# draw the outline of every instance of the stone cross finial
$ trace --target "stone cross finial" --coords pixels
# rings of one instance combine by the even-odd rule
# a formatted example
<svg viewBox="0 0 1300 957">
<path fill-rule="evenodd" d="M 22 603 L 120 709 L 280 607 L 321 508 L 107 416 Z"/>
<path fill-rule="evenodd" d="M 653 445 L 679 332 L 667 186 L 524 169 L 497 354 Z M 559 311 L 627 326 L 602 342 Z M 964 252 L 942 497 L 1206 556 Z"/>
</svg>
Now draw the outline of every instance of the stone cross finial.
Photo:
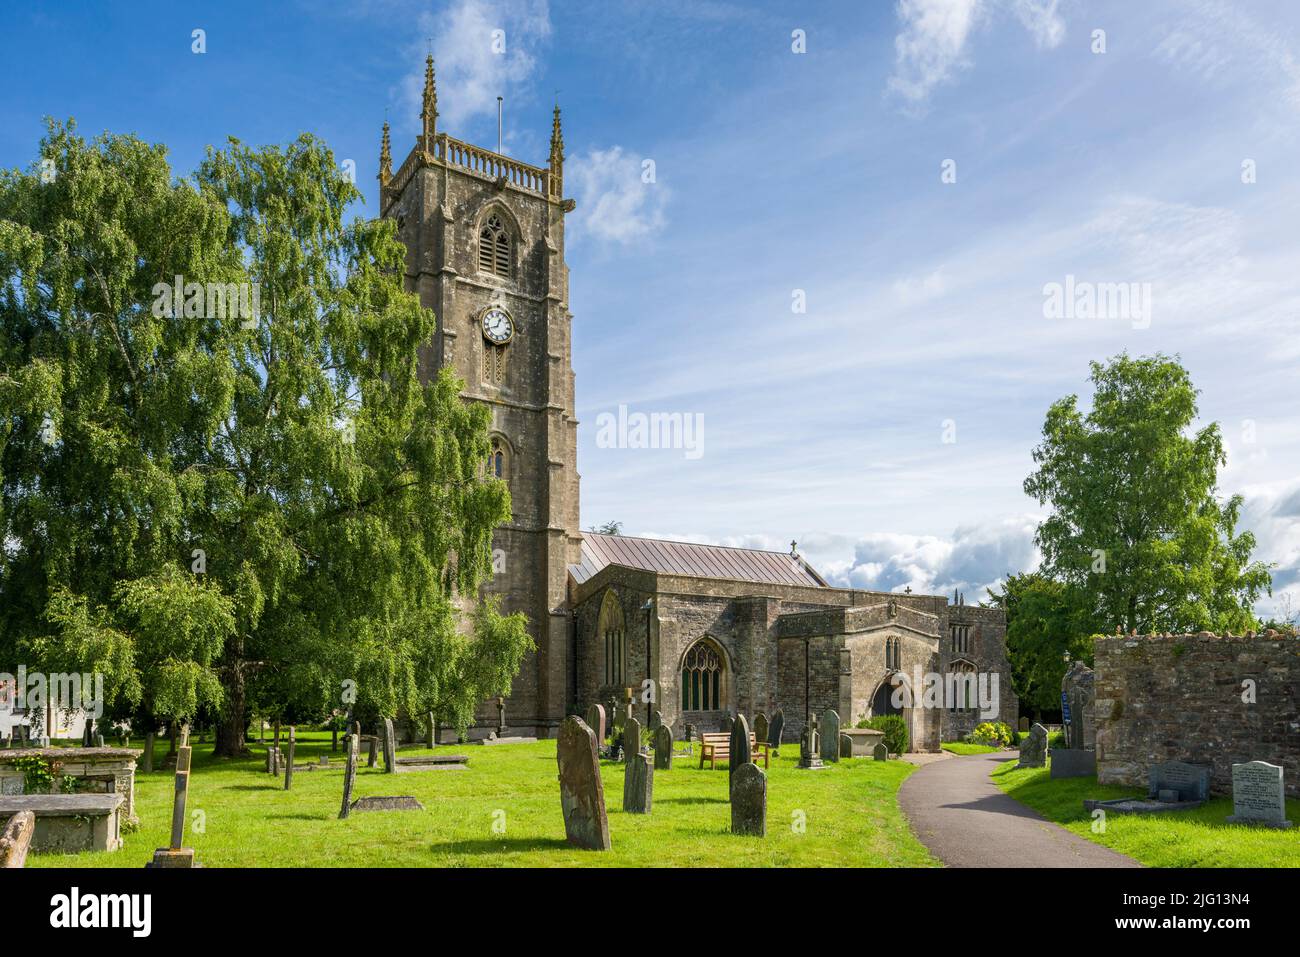
<svg viewBox="0 0 1300 957">
<path fill-rule="evenodd" d="M 793 540 L 792 539 L 791 543 L 791 556 L 794 557 L 798 555 L 797 548 L 797 541 Z"/>
</svg>

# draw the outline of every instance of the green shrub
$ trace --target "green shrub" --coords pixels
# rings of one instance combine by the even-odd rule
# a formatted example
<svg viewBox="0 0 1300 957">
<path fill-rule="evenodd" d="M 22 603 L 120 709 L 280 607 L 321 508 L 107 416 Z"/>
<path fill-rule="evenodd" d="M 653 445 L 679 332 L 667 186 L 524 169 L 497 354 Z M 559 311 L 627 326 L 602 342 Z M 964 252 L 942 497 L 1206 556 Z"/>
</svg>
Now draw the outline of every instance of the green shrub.
<svg viewBox="0 0 1300 957">
<path fill-rule="evenodd" d="M 1049 750 L 1054 749 L 1067 749 L 1067 741 L 1064 732 L 1055 732 L 1049 735 L 1048 745 Z"/>
<path fill-rule="evenodd" d="M 977 744 L 994 747 L 1004 747 L 1011 744 L 1014 732 L 1010 726 L 1003 722 L 982 722 L 969 734 L 967 739 L 969 743 Z"/>
<path fill-rule="evenodd" d="M 890 754 L 902 754 L 908 750 L 909 742 L 907 726 L 903 718 L 898 715 L 881 715 L 868 719 L 865 723 L 865 727 L 885 732 L 883 742 Z"/>
</svg>

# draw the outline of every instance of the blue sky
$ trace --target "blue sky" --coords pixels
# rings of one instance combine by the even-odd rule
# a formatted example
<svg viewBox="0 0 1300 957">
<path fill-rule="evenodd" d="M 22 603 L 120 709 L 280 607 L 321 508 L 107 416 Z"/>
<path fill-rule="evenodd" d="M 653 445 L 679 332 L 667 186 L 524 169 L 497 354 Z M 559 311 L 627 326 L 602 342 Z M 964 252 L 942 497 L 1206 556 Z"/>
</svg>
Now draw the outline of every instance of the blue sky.
<svg viewBox="0 0 1300 957">
<path fill-rule="evenodd" d="M 398 163 L 416 135 L 424 54 L 431 41 L 437 61 L 442 129 L 489 147 L 496 143 L 496 95 L 506 97 L 506 152 L 544 165 L 553 99 L 564 107 L 567 191 L 579 201 L 568 230 L 584 525 L 619 519 L 627 533 L 801 550 L 838 584 L 983 595 L 983 586 L 1037 561 L 1031 538 L 1041 510 L 1020 491 L 1048 404 L 1071 391 L 1086 396 L 1088 362 L 1123 351 L 1178 353 L 1201 390 L 1202 418 L 1221 422 L 1231 451 L 1220 490 L 1244 495 L 1260 558 L 1276 563 L 1277 594 L 1300 612 L 1300 181 L 1300 7 L 1288 2 L 999 0 L 785 3 L 450 0 L 438 3 L 356 0 L 347 3 L 23 4 L 0 13 L 0 165 L 29 165 L 46 115 L 77 118 L 83 132 L 128 131 L 168 144 L 179 174 L 227 136 L 278 143 L 309 129 L 354 163 L 373 215 L 379 127 L 388 116 Z M 703 415 L 704 452 L 597 447 L 596 417 L 618 408 Z M 1081 282 L 1149 284 L 1148 319 L 1045 317 L 1045 284 Z M 192 30 L 205 30 L 207 53 L 192 54 Z M 505 30 L 505 53 L 492 53 L 492 30 Z"/>
</svg>

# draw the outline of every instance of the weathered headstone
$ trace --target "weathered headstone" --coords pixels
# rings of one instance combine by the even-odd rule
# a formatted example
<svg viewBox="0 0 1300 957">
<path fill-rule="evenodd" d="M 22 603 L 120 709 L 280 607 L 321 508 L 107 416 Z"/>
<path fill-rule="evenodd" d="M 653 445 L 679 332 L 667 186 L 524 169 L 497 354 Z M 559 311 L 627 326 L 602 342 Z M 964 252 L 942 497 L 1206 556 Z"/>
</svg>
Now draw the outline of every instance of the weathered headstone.
<svg viewBox="0 0 1300 957">
<path fill-rule="evenodd" d="M 378 762 L 378 752 L 379 738 L 376 736 L 367 736 L 367 742 L 368 748 L 367 767 L 375 767 Z"/>
<path fill-rule="evenodd" d="M 694 725 L 690 723 L 686 723 L 684 731 L 684 740 L 688 743 L 692 742 L 695 738 L 696 729 Z"/>
<path fill-rule="evenodd" d="M 562 809 L 568 842 L 582 848 L 597 850 L 610 850 L 610 838 L 595 733 L 577 716 L 568 716 L 561 727 L 557 742 L 557 757 Z"/>
<path fill-rule="evenodd" d="M 1019 760 L 1016 767 L 1044 767 L 1046 763 L 1048 734 L 1047 730 L 1041 723 L 1035 723 L 1027 736 L 1021 738 Z"/>
<path fill-rule="evenodd" d="M 351 796 L 355 782 L 359 752 L 359 738 L 355 733 L 347 736 L 345 741 L 346 759 L 343 794 L 342 805 L 339 818 L 344 819 L 348 817 L 351 809 Z"/>
<path fill-rule="evenodd" d="M 1050 754 L 1050 778 L 1055 779 L 1092 776 L 1096 774 L 1096 750 L 1072 749 L 1051 749 Z"/>
<path fill-rule="evenodd" d="M 651 714 L 648 720 L 647 729 L 652 732 L 654 731 L 663 724 L 662 712 L 656 709 Z"/>
<path fill-rule="evenodd" d="M 624 721 L 622 740 L 625 761 L 630 759 L 632 755 L 640 753 L 641 743 L 641 724 L 635 717 L 627 716 Z"/>
<path fill-rule="evenodd" d="M 1025 733 L 1029 731 L 1030 727 L 1029 719 L 1026 717 L 1020 717 L 1018 724 L 1018 732 Z"/>
<path fill-rule="evenodd" d="M 832 709 L 826 709 L 823 713 L 821 720 L 820 733 L 820 755 L 824 761 L 839 762 L 839 746 L 840 722 L 838 713 Z"/>
<path fill-rule="evenodd" d="M 502 696 L 497 696 L 498 717 L 497 734 L 500 737 L 505 736 L 508 729 L 506 721 L 505 704 L 505 698 Z"/>
<path fill-rule="evenodd" d="M 751 763 L 738 767 L 730 779 L 731 833 L 764 837 L 766 833 L 767 782 L 765 773 L 755 764 Z"/>
<path fill-rule="evenodd" d="M 654 766 L 656 770 L 667 770 L 672 768 L 673 744 L 671 730 L 667 725 L 661 724 L 655 729 L 653 736 L 654 760 Z"/>
<path fill-rule="evenodd" d="M 769 725 L 767 737 L 767 742 L 774 751 L 779 751 L 784 725 L 784 717 L 783 710 L 778 708 L 774 714 Z"/>
<path fill-rule="evenodd" d="M 800 737 L 800 755 L 798 767 L 802 769 L 821 769 L 823 765 L 819 751 L 819 738 L 816 715 L 811 714 L 807 716 L 803 731 Z"/>
<path fill-rule="evenodd" d="M 888 751 L 886 745 L 882 742 L 876 744 L 873 750 L 873 759 L 877 761 L 888 761 Z"/>
<path fill-rule="evenodd" d="M 593 703 L 587 710 L 586 722 L 596 735 L 598 744 L 602 744 L 606 737 L 606 710 L 601 704 Z"/>
<path fill-rule="evenodd" d="M 296 730 L 295 726 L 290 726 L 288 730 L 288 748 L 287 759 L 285 767 L 285 778 L 284 789 L 287 791 L 292 789 L 293 768 L 295 755 L 296 737 Z"/>
<path fill-rule="evenodd" d="M 1095 686 L 1095 673 L 1083 661 L 1073 661 L 1062 680 L 1063 717 L 1068 714 L 1064 730 L 1067 749 L 1095 749 L 1094 708 Z"/>
<path fill-rule="evenodd" d="M 1255 761 L 1232 764 L 1233 814 L 1226 819 L 1229 823 L 1258 824 L 1279 829 L 1291 828 L 1292 824 L 1286 817 L 1284 772 L 1281 766 L 1262 761 Z"/>
<path fill-rule="evenodd" d="M 1148 797 L 1167 802 L 1203 802 L 1209 798 L 1210 767 L 1175 761 L 1151 765 L 1148 771 Z"/>
<path fill-rule="evenodd" d="M 32 811 L 22 811 L 10 817 L 0 836 L 0 869 L 23 868 L 35 829 L 36 817 Z"/>
<path fill-rule="evenodd" d="M 651 813 L 653 800 L 653 785 L 654 767 L 650 756 L 637 752 L 633 753 L 629 752 L 626 759 L 623 804 L 623 811 L 630 813 Z"/>
<path fill-rule="evenodd" d="M 753 763 L 748 723 L 743 714 L 737 714 L 731 725 L 729 744 L 729 779 L 740 766 Z"/>
<path fill-rule="evenodd" d="M 188 742 L 189 728 L 187 724 L 180 732 L 180 743 L 176 750 L 175 784 L 170 847 L 157 849 L 150 866 L 156 868 L 195 868 L 194 850 L 183 846 L 186 821 L 186 808 L 191 762 L 191 748 Z"/>
<path fill-rule="evenodd" d="M 752 729 L 756 744 L 766 743 L 768 740 L 769 723 L 766 715 L 762 711 L 755 713 Z"/>
<path fill-rule="evenodd" d="M 396 773 L 397 769 L 396 756 L 396 740 L 393 722 L 391 718 L 385 718 L 383 722 L 383 748 L 385 768 L 385 773 Z"/>
<path fill-rule="evenodd" d="M 839 756 L 842 758 L 850 758 L 853 754 L 853 739 L 848 734 L 842 733 L 839 736 Z"/>
</svg>

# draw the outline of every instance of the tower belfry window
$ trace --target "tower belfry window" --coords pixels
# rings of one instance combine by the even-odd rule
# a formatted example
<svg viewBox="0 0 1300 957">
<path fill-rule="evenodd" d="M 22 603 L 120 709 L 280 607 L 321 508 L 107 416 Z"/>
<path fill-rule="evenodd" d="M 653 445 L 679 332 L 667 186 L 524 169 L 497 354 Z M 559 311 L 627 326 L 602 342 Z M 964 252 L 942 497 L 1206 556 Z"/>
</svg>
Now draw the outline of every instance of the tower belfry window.
<svg viewBox="0 0 1300 957">
<path fill-rule="evenodd" d="M 491 214 L 480 231 L 478 253 L 478 270 L 503 277 L 509 277 L 511 272 L 510 237 L 499 215 Z"/>
</svg>

